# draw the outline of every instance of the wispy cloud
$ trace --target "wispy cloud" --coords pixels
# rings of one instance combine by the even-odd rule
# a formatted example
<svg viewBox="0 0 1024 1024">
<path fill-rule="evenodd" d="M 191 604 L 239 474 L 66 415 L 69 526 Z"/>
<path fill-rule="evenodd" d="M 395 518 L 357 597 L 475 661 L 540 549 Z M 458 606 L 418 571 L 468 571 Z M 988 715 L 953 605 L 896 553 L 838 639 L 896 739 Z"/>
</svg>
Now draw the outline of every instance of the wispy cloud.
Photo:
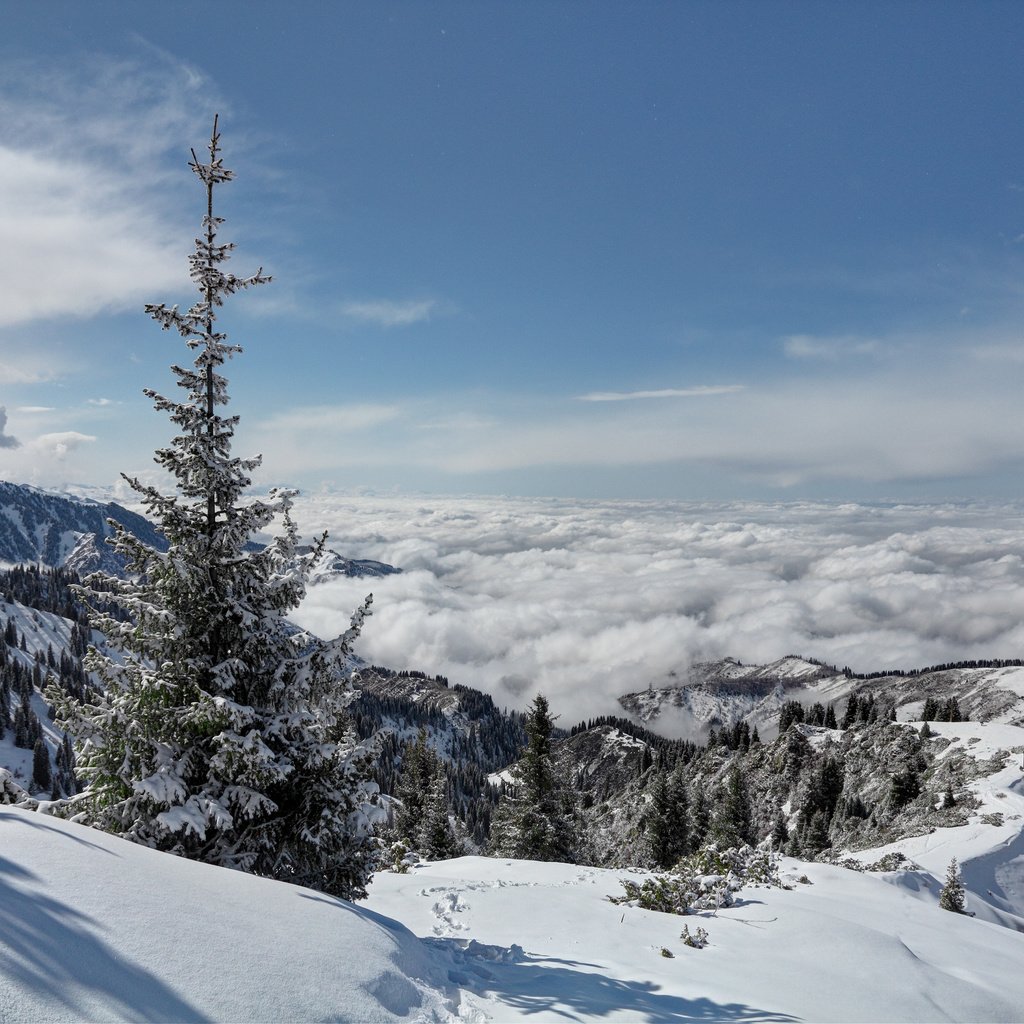
<svg viewBox="0 0 1024 1024">
<path fill-rule="evenodd" d="M 429 320 L 432 314 L 437 310 L 438 304 L 434 299 L 407 301 L 354 301 L 343 304 L 342 313 L 346 316 L 364 322 L 376 324 L 385 328 L 405 326 Z"/>
<path fill-rule="evenodd" d="M 684 398 L 737 393 L 746 389 L 746 385 L 711 385 L 685 388 L 646 390 L 627 392 L 593 392 L 578 396 L 576 400 L 591 402 L 613 402 L 649 399 Z"/>
<path fill-rule="evenodd" d="M 947 338 L 921 362 L 922 345 L 893 341 L 885 346 L 888 356 L 867 375 L 850 373 L 846 363 L 825 363 L 825 374 L 766 377 L 753 387 L 657 389 L 671 394 L 656 401 L 625 391 L 568 402 L 564 398 L 475 393 L 435 395 L 389 403 L 296 411 L 269 421 L 259 436 L 268 466 L 286 466 L 306 476 L 335 474 L 340 469 L 358 471 L 361 481 L 387 487 L 408 480 L 448 479 L 448 486 L 471 489 L 499 478 L 552 480 L 552 471 L 563 466 L 573 480 L 600 480 L 605 472 L 634 471 L 630 479 L 671 480 L 680 494 L 696 482 L 710 494 L 743 492 L 753 486 L 834 488 L 920 486 L 938 480 L 985 481 L 1017 472 L 1024 413 L 1012 377 L 997 364 L 970 358 Z M 350 443 L 353 431 L 359 430 L 358 444 Z"/>
<path fill-rule="evenodd" d="M 310 406 L 275 414 L 259 425 L 260 431 L 272 434 L 299 434 L 308 436 L 308 444 L 323 436 L 365 430 L 393 420 L 400 415 L 400 409 L 394 405 L 364 403 L 360 404 L 329 406 Z"/>
<path fill-rule="evenodd" d="M 106 398 L 100 398 L 96 399 L 88 399 L 87 404 L 98 407 L 107 407 L 115 404 L 113 400 Z"/>
<path fill-rule="evenodd" d="M 795 359 L 815 359 L 834 360 L 846 357 L 868 356 L 878 353 L 882 347 L 876 339 L 851 336 L 830 337 L 801 334 L 784 338 L 783 349 L 786 356 Z"/>
<path fill-rule="evenodd" d="M 0 149 L 0 271 L 5 283 L 5 300 L 0 306 L 0 327 L 65 316 L 87 317 L 101 312 L 131 308 L 168 286 L 184 281 L 181 228 L 174 226 L 167 206 L 180 189 L 169 169 L 180 161 L 182 142 L 200 133 L 212 98 L 209 82 L 194 70 L 154 50 L 145 62 L 96 58 L 57 70 L 27 61 L 9 62 L 0 73 L 0 115 L 5 127 Z"/>
<path fill-rule="evenodd" d="M 54 407 L 48 406 L 19 406 L 17 410 L 19 413 L 31 415 L 49 413 L 55 411 Z"/>
<path fill-rule="evenodd" d="M 0 378 L 7 384 L 38 384 L 58 379 L 62 374 L 62 368 L 54 361 L 41 356 L 38 352 L 27 355 L 11 351 L 9 346 L 4 346 L 4 355 L 9 357 L 0 361 Z M 2 227 L 0 227 L 0 237 L 2 237 Z"/>
<path fill-rule="evenodd" d="M 1019 364 L 1024 362 L 1024 343 L 1019 342 L 1011 342 L 984 344 L 969 346 L 965 350 L 972 358 L 982 362 Z"/>
</svg>

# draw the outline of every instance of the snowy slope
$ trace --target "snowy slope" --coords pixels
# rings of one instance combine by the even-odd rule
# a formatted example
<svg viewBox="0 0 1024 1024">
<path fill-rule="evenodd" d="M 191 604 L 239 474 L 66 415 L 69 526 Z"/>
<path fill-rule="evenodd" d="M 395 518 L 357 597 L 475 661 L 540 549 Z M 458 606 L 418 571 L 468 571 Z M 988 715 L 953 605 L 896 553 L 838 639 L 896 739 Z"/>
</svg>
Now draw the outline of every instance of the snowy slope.
<svg viewBox="0 0 1024 1024">
<path fill-rule="evenodd" d="M 989 920 L 951 914 L 937 908 L 938 880 L 928 872 L 860 873 L 837 867 L 786 860 L 783 871 L 793 890 L 748 888 L 731 909 L 683 918 L 610 903 L 629 871 L 469 857 L 415 867 L 407 874 L 378 873 L 366 903 L 355 906 L 296 887 L 172 858 L 66 822 L 10 807 L 0 809 L 0 1021 L 142 1020 L 179 1021 L 645 1021 L 1016 1021 L 1024 1004 L 1024 934 Z M 972 825 L 950 830 L 933 858 L 937 867 L 953 852 L 966 858 L 965 876 L 988 858 L 999 864 L 1000 829 Z M 707 928 L 711 944 L 698 951 L 680 940 L 682 925 Z M 1014 794 L 1020 773 L 983 783 Z"/>
<path fill-rule="evenodd" d="M 0 808 L 0 1021 L 402 1021 L 451 1019 L 442 987 L 450 985 L 434 954 L 400 925 L 367 909 L 296 887 L 175 858 L 82 827 L 15 808 Z"/>
<path fill-rule="evenodd" d="M 401 920 L 457 960 L 454 975 L 462 987 L 461 1013 L 482 1020 L 651 1021 L 1017 1021 L 1024 1006 L 1024 936 L 996 925 L 938 910 L 936 892 L 923 901 L 875 876 L 824 865 L 785 861 L 791 877 L 806 874 L 812 885 L 797 883 L 793 890 L 748 889 L 736 907 L 711 915 L 680 917 L 611 904 L 605 895 L 623 893 L 616 880 L 630 872 L 473 858 L 422 866 L 407 875 L 378 875 L 371 888 L 370 907 Z M 711 944 L 702 950 L 687 948 L 679 938 L 683 924 L 707 929 Z"/>
<path fill-rule="evenodd" d="M 68 647 L 72 624 L 69 620 L 58 615 L 29 608 L 0 596 L 0 625 L 12 619 L 18 632 L 25 641 L 25 651 L 15 648 L 8 648 L 8 658 L 19 660 L 25 667 L 31 669 L 37 654 L 45 655 L 49 647 L 57 656 Z M 10 770 L 23 787 L 32 776 L 33 751 L 14 746 L 14 729 L 7 729 L 0 739 L 0 767 Z M 48 718 L 46 703 L 37 689 L 32 696 L 31 706 L 41 724 L 44 738 L 52 756 L 63 735 Z"/>
<path fill-rule="evenodd" d="M 982 762 L 1005 754 L 1005 768 L 969 784 L 969 788 L 981 801 L 967 825 L 954 828 L 940 828 L 928 834 L 899 841 L 866 853 L 857 853 L 857 859 L 866 862 L 890 852 L 899 852 L 941 880 L 950 858 L 955 856 L 962 865 L 965 885 L 978 896 L 970 901 L 970 908 L 978 916 L 1024 932 L 1024 760 L 1024 729 L 1012 726 L 963 722 L 959 723 L 928 723 L 933 733 L 950 742 L 939 757 L 946 761 L 965 754 Z"/>
</svg>

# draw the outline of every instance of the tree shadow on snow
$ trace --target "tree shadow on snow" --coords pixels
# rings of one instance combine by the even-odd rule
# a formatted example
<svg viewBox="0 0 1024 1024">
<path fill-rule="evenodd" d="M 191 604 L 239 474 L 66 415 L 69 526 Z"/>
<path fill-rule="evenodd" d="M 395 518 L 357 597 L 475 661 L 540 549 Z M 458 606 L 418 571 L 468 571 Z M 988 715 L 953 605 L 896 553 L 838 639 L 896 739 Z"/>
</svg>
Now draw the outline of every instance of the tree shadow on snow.
<svg viewBox="0 0 1024 1024">
<path fill-rule="evenodd" d="M 0 822 L 7 826 L 11 824 L 17 824 L 40 830 L 44 830 L 58 835 L 62 838 L 115 857 L 120 856 L 113 851 L 46 822 L 45 818 L 40 816 L 21 813 L 17 814 L 0 810 Z"/>
<path fill-rule="evenodd" d="M 161 1021 L 202 1022 L 209 1019 L 166 985 L 159 977 L 130 962 L 96 935 L 101 926 L 85 914 L 31 886 L 40 880 L 29 870 L 0 857 L 0 983 L 38 993 L 40 1006 L 61 1004 L 83 1019 L 95 1017 L 98 1005 L 83 1002 L 87 995 L 98 1001 L 107 1012 L 135 1021 Z"/>
<path fill-rule="evenodd" d="M 450 956 L 453 966 L 448 972 L 450 981 L 469 992 L 486 998 L 497 999 L 525 1014 L 539 1014 L 546 1020 L 561 1018 L 568 1020 L 599 1019 L 611 1013 L 627 1012 L 633 1020 L 659 1024 L 666 1022 L 760 1021 L 770 1024 L 788 1024 L 800 1018 L 738 1003 L 720 1003 L 707 998 L 692 999 L 659 992 L 657 984 L 644 981 L 624 981 L 563 966 L 545 966 L 551 963 L 573 963 L 524 954 L 516 947 L 511 948 L 516 959 L 510 959 L 508 953 L 495 957 L 497 947 L 481 947 L 483 956 L 473 955 L 473 947 L 466 948 L 465 940 L 433 938 L 426 943 Z"/>
</svg>

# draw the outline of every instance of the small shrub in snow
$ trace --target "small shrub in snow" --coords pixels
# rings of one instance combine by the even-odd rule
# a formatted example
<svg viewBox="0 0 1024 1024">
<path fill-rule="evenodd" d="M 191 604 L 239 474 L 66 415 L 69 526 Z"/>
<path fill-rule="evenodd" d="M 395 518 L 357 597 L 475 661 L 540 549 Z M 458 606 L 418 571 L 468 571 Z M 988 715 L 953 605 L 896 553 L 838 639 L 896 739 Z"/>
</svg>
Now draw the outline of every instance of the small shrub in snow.
<svg viewBox="0 0 1024 1024">
<path fill-rule="evenodd" d="M 906 869 L 913 870 L 916 866 L 907 860 L 906 856 L 902 853 L 898 851 L 894 851 L 885 855 L 878 860 L 869 864 L 865 865 L 865 870 L 873 872 L 888 872 Z"/>
<path fill-rule="evenodd" d="M 418 861 L 418 857 L 405 840 L 400 839 L 382 847 L 378 868 L 399 873 L 407 873 L 410 867 Z"/>
<path fill-rule="evenodd" d="M 745 847 L 721 850 L 714 844 L 708 844 L 696 853 L 679 861 L 670 873 L 654 876 L 639 884 L 631 880 L 622 880 L 625 896 L 609 897 L 613 903 L 626 903 L 646 909 L 683 915 L 700 910 L 716 910 L 734 905 L 735 895 L 745 884 L 781 886 L 775 854 L 767 847 Z"/>
<path fill-rule="evenodd" d="M 17 804 L 26 802 L 30 797 L 25 789 L 16 782 L 13 774 L 8 770 L 0 767 L 0 804 Z"/>
<path fill-rule="evenodd" d="M 708 943 L 708 933 L 703 927 L 697 926 L 694 933 L 690 933 L 689 926 L 684 924 L 680 937 L 685 945 L 692 948 L 701 949 L 705 947 Z"/>
<path fill-rule="evenodd" d="M 674 954 L 666 947 L 661 947 L 660 955 L 665 958 L 674 958 Z"/>
</svg>

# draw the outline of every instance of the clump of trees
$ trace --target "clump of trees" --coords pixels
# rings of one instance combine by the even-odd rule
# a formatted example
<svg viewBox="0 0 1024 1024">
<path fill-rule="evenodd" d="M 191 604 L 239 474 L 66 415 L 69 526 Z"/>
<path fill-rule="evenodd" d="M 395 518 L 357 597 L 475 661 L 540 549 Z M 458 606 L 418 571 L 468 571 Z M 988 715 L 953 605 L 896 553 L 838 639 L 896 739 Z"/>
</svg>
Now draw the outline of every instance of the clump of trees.
<svg viewBox="0 0 1024 1024">
<path fill-rule="evenodd" d="M 222 162 L 216 118 L 206 159 L 189 163 L 206 192 L 205 216 L 188 265 L 200 297 L 187 311 L 160 303 L 145 308 L 161 328 L 178 332 L 194 357 L 191 366 L 171 366 L 183 395 L 179 401 L 147 388 L 144 392 L 179 430 L 168 446 L 155 452 L 155 461 L 174 481 L 169 493 L 126 476 L 168 544 L 165 551 L 149 546 L 112 521 L 114 550 L 128 562 L 127 580 L 99 573 L 86 579 L 80 594 L 91 608 L 91 624 L 106 636 L 107 648 L 89 650 L 86 666 L 102 680 L 103 690 L 85 702 L 54 687 L 47 696 L 57 707 L 57 723 L 77 739 L 76 770 L 85 787 L 67 809 L 77 819 L 158 850 L 294 882 L 350 898 L 364 896 L 373 856 L 370 825 L 381 815 L 376 787 L 367 781 L 367 760 L 346 720 L 348 653 L 369 610 L 370 598 L 356 611 L 347 632 L 328 642 L 295 629 L 285 617 L 303 598 L 309 569 L 321 553 L 326 536 L 308 553 L 299 553 L 299 535 L 290 511 L 294 492 L 276 489 L 265 501 L 244 497 L 260 458 L 238 458 L 231 453 L 237 418 L 223 412 L 230 400 L 222 367 L 240 350 L 215 323 L 224 299 L 271 280 L 260 271 L 246 278 L 226 271 L 233 246 L 218 239 L 222 218 L 214 214 L 214 191 L 234 177 Z M 272 543 L 254 550 L 250 540 L 278 519 L 283 529 Z"/>
</svg>

